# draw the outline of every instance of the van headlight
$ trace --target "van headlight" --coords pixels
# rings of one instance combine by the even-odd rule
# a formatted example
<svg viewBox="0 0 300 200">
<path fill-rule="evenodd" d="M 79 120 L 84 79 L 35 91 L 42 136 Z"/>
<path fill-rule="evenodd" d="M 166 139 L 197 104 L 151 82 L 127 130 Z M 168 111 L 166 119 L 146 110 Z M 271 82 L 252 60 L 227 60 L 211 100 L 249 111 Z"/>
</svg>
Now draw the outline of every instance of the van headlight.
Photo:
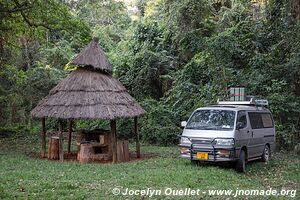
<svg viewBox="0 0 300 200">
<path fill-rule="evenodd" d="M 181 144 L 191 144 L 191 142 L 188 138 L 184 137 L 182 137 L 181 140 Z"/>
<path fill-rule="evenodd" d="M 215 139 L 215 143 L 216 145 L 225 146 L 234 146 L 234 139 Z"/>
</svg>

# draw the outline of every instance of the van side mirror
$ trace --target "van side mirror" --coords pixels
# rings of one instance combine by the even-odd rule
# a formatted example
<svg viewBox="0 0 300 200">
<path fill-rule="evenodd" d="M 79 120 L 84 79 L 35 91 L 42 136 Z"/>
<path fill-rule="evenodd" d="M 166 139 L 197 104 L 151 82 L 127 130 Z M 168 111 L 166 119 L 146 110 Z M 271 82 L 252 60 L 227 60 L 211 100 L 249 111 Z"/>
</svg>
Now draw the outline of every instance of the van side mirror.
<svg viewBox="0 0 300 200">
<path fill-rule="evenodd" d="M 187 122 L 186 121 L 182 121 L 181 123 L 181 127 L 185 127 L 187 124 Z"/>
<path fill-rule="evenodd" d="M 236 125 L 236 129 L 239 130 L 244 128 L 244 124 L 242 122 L 238 122 Z"/>
</svg>

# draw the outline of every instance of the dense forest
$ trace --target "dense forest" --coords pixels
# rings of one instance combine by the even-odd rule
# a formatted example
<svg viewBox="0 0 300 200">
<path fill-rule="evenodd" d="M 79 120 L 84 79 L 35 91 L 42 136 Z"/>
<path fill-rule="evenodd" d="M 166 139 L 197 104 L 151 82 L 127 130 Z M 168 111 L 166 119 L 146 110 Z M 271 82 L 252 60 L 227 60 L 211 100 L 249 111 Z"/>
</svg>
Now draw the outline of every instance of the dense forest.
<svg viewBox="0 0 300 200">
<path fill-rule="evenodd" d="M 119 79 L 146 110 L 147 114 L 139 120 L 141 138 L 145 142 L 155 144 L 166 145 L 178 142 L 177 136 L 180 132 L 180 121 L 186 120 L 195 108 L 216 103 L 217 99 L 227 97 L 227 87 L 241 85 L 247 87 L 247 94 L 268 99 L 275 121 L 279 146 L 290 150 L 299 141 L 300 119 L 300 0 L 294 0 L 138 0 L 134 1 L 96 0 L 0 0 L 0 116 L 1 134 L 39 134 L 40 122 L 32 119 L 29 113 L 45 95 L 63 78 L 73 69 L 68 63 L 94 36 L 98 37 L 102 46 L 114 67 L 114 76 Z M 118 137 L 132 137 L 132 119 L 118 121 Z M 102 121 L 76 121 L 76 128 L 93 128 L 101 126 L 107 126 L 108 122 Z M 48 129 L 56 129 L 55 119 L 47 122 Z"/>
</svg>

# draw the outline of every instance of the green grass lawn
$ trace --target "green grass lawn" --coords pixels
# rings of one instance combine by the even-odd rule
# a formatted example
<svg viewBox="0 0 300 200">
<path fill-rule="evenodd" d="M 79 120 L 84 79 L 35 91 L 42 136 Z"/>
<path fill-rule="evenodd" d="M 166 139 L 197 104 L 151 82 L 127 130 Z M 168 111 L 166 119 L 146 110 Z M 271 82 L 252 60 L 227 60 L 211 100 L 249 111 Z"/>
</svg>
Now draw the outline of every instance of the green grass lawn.
<svg viewBox="0 0 300 200">
<path fill-rule="evenodd" d="M 295 189 L 299 190 L 300 182 L 300 158 L 290 153 L 282 152 L 276 153 L 270 163 L 254 162 L 248 164 L 246 174 L 237 173 L 234 169 L 225 166 L 209 165 L 193 165 L 189 161 L 178 159 L 178 147 L 160 147 L 156 146 L 142 145 L 142 152 L 154 155 L 152 158 L 120 164 L 81 164 L 74 161 L 70 161 L 62 163 L 56 161 L 40 160 L 29 155 L 33 152 L 38 152 L 40 143 L 36 138 L 21 138 L 17 139 L 11 138 L 4 138 L 0 139 L 0 199 L 141 199 L 141 196 L 115 196 L 111 193 L 113 188 L 118 187 L 123 191 L 125 188 L 134 189 L 145 189 L 150 188 L 163 190 L 167 188 L 178 189 L 190 188 L 203 190 L 214 189 L 266 189 L 270 188 L 277 189 Z M 197 199 L 201 198 L 206 199 L 211 197 L 207 194 L 200 194 L 200 196 L 177 196 L 178 199 Z M 174 196 L 154 196 L 154 199 L 174 199 Z M 216 199 L 225 199 L 225 196 L 212 196 Z M 240 199 L 252 198 L 254 197 L 239 196 Z M 254 198 L 260 199 L 263 197 L 255 197 Z M 298 193 L 296 198 L 300 196 Z"/>
</svg>

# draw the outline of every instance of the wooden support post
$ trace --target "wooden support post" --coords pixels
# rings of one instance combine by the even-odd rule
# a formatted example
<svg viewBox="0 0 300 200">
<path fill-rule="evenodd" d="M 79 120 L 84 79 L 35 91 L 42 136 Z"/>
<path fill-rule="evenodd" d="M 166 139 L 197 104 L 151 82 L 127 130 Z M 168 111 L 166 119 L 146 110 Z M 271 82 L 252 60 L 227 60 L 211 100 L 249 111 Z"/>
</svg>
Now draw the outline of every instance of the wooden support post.
<svg viewBox="0 0 300 200">
<path fill-rule="evenodd" d="M 62 121 L 63 120 L 59 119 L 59 159 L 62 163 L 64 159 L 64 157 L 63 152 L 64 154 L 63 147 L 63 126 Z"/>
<path fill-rule="evenodd" d="M 123 162 L 124 160 L 124 154 L 123 141 L 119 140 L 118 142 L 117 140 L 117 161 L 119 162 Z"/>
<path fill-rule="evenodd" d="M 111 147 L 112 151 L 113 163 L 116 163 L 117 161 L 117 143 L 116 128 L 116 120 L 112 120 L 110 121 L 111 131 Z"/>
<path fill-rule="evenodd" d="M 46 129 L 45 118 L 42 118 L 42 130 L 41 134 L 42 146 L 41 154 L 42 158 L 45 158 L 46 156 Z"/>
<path fill-rule="evenodd" d="M 128 140 L 125 140 L 123 143 L 124 158 L 124 161 L 130 161 L 129 147 L 129 143 Z"/>
<path fill-rule="evenodd" d="M 68 154 L 72 153 L 71 152 L 71 145 L 72 131 L 72 121 L 70 118 L 69 123 L 69 125 L 68 134 L 69 132 L 68 137 Z"/>
<path fill-rule="evenodd" d="M 138 125 L 138 119 L 136 116 L 134 119 L 134 132 L 136 140 L 136 154 L 137 158 L 140 158 L 140 145 L 139 140 Z"/>
</svg>

